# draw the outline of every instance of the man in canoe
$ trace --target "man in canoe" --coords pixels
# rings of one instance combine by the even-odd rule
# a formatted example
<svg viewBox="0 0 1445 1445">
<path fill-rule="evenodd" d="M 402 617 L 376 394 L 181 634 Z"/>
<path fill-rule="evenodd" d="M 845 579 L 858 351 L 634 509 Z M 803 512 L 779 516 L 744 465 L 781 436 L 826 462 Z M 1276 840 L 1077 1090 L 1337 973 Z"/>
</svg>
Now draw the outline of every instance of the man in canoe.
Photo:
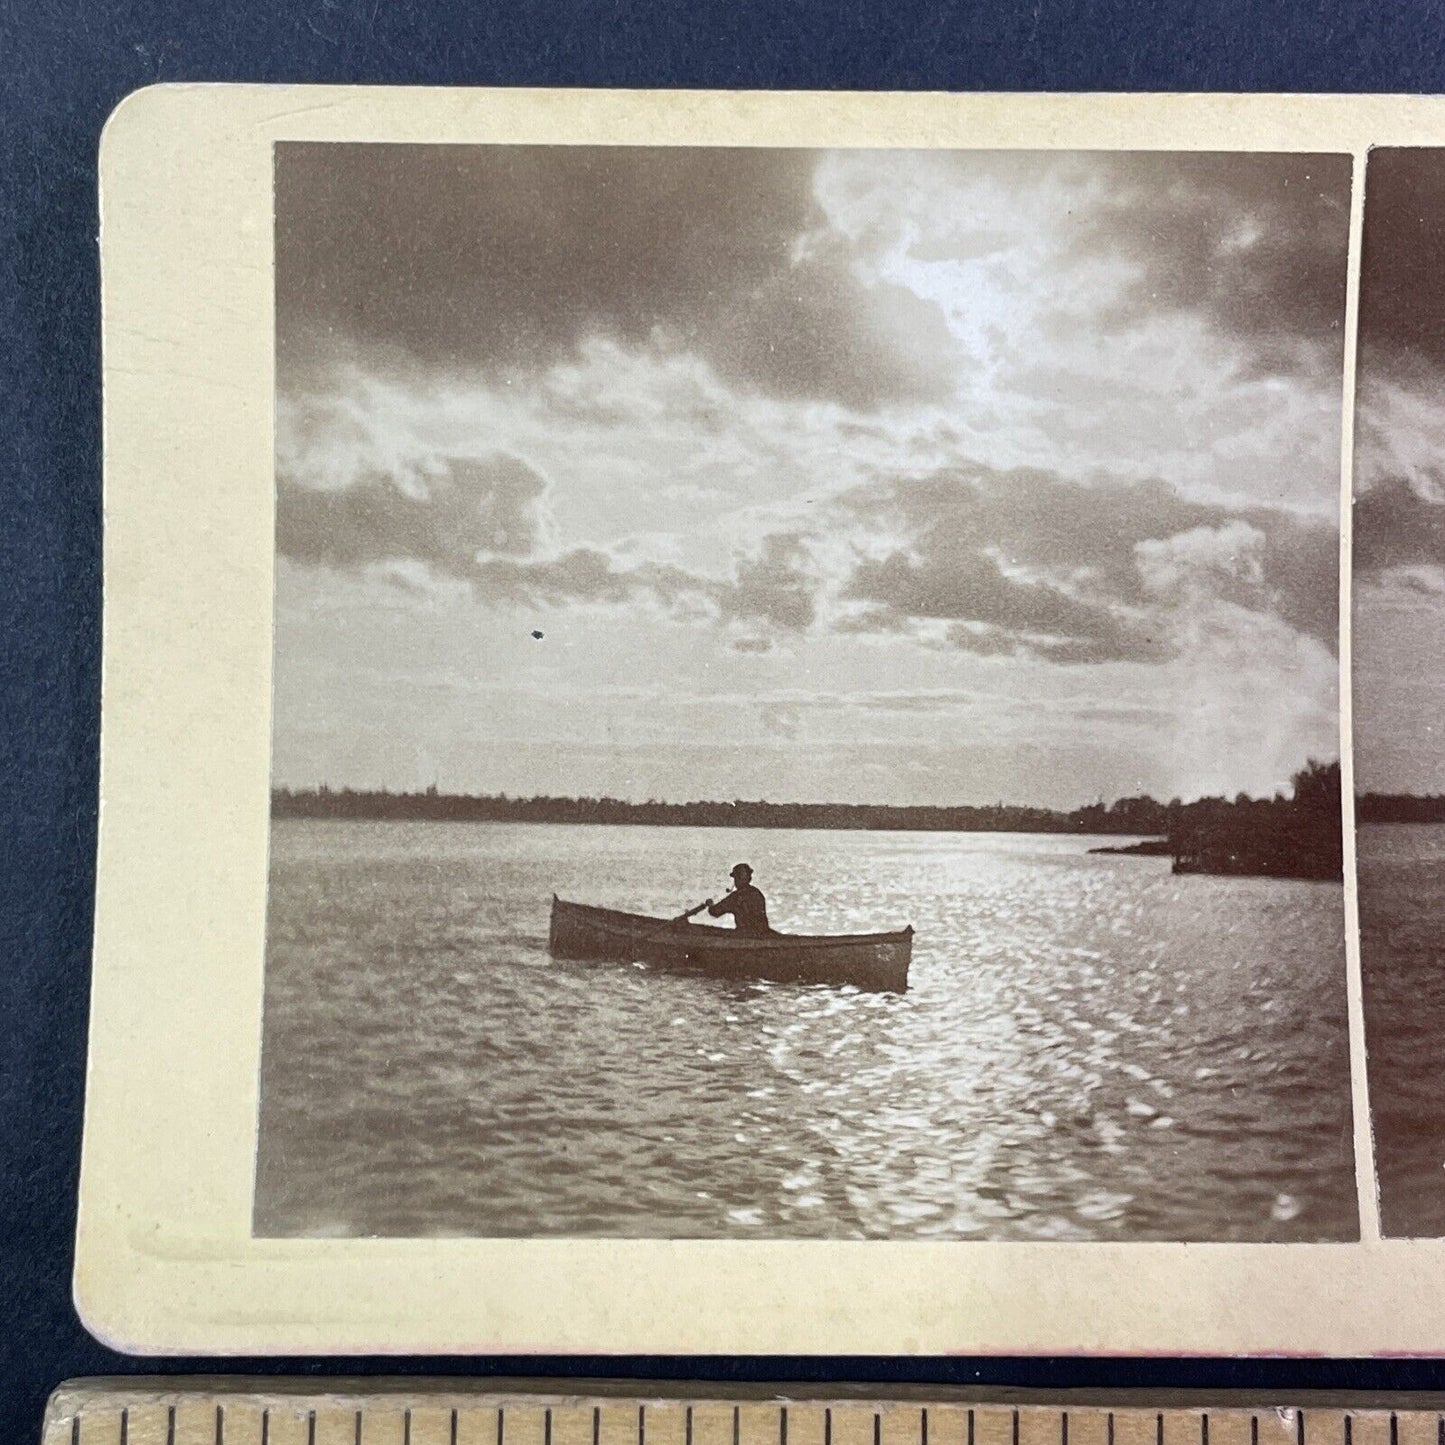
<svg viewBox="0 0 1445 1445">
<path fill-rule="evenodd" d="M 772 932 L 768 922 L 764 895 L 752 883 L 752 869 L 745 862 L 734 866 L 730 873 L 734 886 L 733 891 L 719 901 L 707 900 L 704 906 L 711 917 L 720 917 L 727 914 L 733 915 L 736 932 L 748 936 L 767 936 Z"/>
</svg>

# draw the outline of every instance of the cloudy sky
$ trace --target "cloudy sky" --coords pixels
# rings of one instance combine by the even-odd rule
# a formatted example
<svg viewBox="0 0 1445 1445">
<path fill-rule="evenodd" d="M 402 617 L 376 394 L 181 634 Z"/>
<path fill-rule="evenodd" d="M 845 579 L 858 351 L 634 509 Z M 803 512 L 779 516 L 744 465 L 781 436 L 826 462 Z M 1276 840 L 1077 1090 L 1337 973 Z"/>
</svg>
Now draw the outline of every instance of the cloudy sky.
<svg viewBox="0 0 1445 1445">
<path fill-rule="evenodd" d="M 1350 165 L 1346 157 L 288 145 L 277 150 L 277 533 L 276 782 L 649 797 L 1075 804 L 1132 793 L 1273 792 L 1306 758 L 1338 755 L 1336 626 L 1341 360 Z"/>
<path fill-rule="evenodd" d="M 1377 149 L 1368 161 L 1362 258 L 1356 456 L 1354 619 L 1354 675 L 1357 786 L 1366 791 L 1445 792 L 1445 645 L 1445 315 L 1445 151 L 1425 149 Z"/>
</svg>

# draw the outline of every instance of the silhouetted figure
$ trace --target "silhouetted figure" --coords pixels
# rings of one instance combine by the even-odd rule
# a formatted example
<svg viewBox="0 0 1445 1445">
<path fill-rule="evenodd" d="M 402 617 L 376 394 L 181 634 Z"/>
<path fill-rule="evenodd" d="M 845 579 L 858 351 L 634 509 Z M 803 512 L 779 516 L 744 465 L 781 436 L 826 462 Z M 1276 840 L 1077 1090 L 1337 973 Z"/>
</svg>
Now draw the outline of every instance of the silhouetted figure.
<svg viewBox="0 0 1445 1445">
<path fill-rule="evenodd" d="M 748 864 L 738 864 L 729 872 L 734 884 L 734 890 L 718 902 L 708 901 L 705 905 L 709 914 L 714 917 L 732 914 L 737 933 L 749 936 L 765 936 L 771 934 L 764 895 L 752 883 L 752 870 Z"/>
</svg>

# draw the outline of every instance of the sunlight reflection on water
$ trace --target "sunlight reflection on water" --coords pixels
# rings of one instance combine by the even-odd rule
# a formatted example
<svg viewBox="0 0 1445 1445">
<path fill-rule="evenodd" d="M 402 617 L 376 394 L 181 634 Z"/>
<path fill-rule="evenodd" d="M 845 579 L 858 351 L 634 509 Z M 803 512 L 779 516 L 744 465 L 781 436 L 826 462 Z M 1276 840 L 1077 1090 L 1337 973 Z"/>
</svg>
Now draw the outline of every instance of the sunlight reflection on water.
<svg viewBox="0 0 1445 1445">
<path fill-rule="evenodd" d="M 1013 1239 L 1336 1239 L 1356 1236 L 1340 889 L 1310 882 L 1172 876 L 1166 859 L 1088 856 L 1090 840 L 1063 837 L 286 821 L 274 826 L 256 1219 L 258 1234 L 923 1237 Z M 845 988 L 739 984 L 612 965 L 553 962 L 545 952 L 550 894 L 666 916 L 726 887 L 726 868 L 742 857 L 754 864 L 777 929 L 839 933 L 915 925 L 917 934 L 909 993 L 873 996 Z"/>
<path fill-rule="evenodd" d="M 1380 825 L 1361 828 L 1357 837 L 1362 965 L 1370 1090 L 1383 1230 L 1387 1236 L 1445 1237 L 1445 1075 L 1440 1064 L 1445 1036 L 1445 827 L 1426 825 Z"/>
</svg>

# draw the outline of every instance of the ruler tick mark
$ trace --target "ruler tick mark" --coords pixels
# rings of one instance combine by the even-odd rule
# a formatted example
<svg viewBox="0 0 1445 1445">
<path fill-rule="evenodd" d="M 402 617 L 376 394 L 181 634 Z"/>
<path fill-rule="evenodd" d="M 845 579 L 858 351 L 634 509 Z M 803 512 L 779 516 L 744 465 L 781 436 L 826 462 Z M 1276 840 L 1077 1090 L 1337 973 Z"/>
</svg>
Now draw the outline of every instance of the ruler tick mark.
<svg viewBox="0 0 1445 1445">
<path fill-rule="evenodd" d="M 122 1408 L 120 1419 L 120 1445 L 128 1445 L 129 1421 L 129 1413 L 128 1408 Z"/>
<path fill-rule="evenodd" d="M 307 1433 L 308 1445 L 315 1445 L 316 1439 L 316 1412 L 314 1408 L 308 1411 L 308 1429 Z"/>
<path fill-rule="evenodd" d="M 450 1413 L 450 1445 L 457 1445 L 459 1426 L 459 1417 L 457 1408 L 453 1407 Z M 358 1434 L 357 1445 L 360 1445 L 359 1432 Z"/>
<path fill-rule="evenodd" d="M 881 1415 L 875 1411 L 873 1425 L 873 1445 L 881 1445 Z"/>
<path fill-rule="evenodd" d="M 1020 1421 L 1019 1412 L 1016 1407 L 1012 1412 L 1012 1445 L 1019 1445 L 1020 1433 Z"/>
<path fill-rule="evenodd" d="M 1156 1414 L 1156 1445 L 1164 1445 L 1164 1425 L 1162 1413 Z"/>
<path fill-rule="evenodd" d="M 362 1445 L 362 1412 L 359 1408 L 355 1413 L 354 1426 L 354 1445 Z"/>
<path fill-rule="evenodd" d="M 921 1408 L 920 1415 L 920 1437 L 921 1445 L 928 1445 L 928 1434 L 929 1424 L 927 1406 Z"/>
<path fill-rule="evenodd" d="M 499 1405 L 497 1416 L 497 1445 L 503 1445 L 504 1439 L 504 1407 Z M 594 1445 L 597 1441 L 597 1425 L 596 1421 L 597 1413 L 594 1409 Z"/>
<path fill-rule="evenodd" d="M 598 1445 L 600 1434 L 600 1407 L 594 1406 L 593 1412 L 592 1431 L 592 1439 L 593 1445 Z M 498 1445 L 502 1445 L 502 1441 L 499 1409 L 499 1422 Z M 691 1445 L 690 1438 L 687 1445 Z M 690 1421 L 690 1410 L 689 1412 L 689 1423 Z"/>
<path fill-rule="evenodd" d="M 1304 1445 L 1305 1435 L 1305 1413 L 1303 1409 L 1298 1409 L 1296 1413 L 1296 1431 L 1297 1445 Z"/>
<path fill-rule="evenodd" d="M 80 1439 L 80 1419 L 78 1414 L 71 1418 L 71 1445 L 79 1445 Z"/>
<path fill-rule="evenodd" d="M 740 1445 L 740 1407 L 734 1406 L 733 1414 L 732 1437 L 732 1445 Z"/>
<path fill-rule="evenodd" d="M 788 1416 L 787 1407 L 783 1405 L 780 1409 L 779 1438 L 780 1445 L 787 1445 Z"/>
<path fill-rule="evenodd" d="M 693 1445 L 693 1408 L 690 1404 L 686 1409 L 685 1418 L 685 1445 Z M 594 1423 L 594 1445 L 596 1445 L 596 1428 Z M 594 1422 L 596 1415 L 594 1410 Z"/>
<path fill-rule="evenodd" d="M 1106 1445 L 1115 1445 L 1115 1420 L 1114 1413 L 1110 1411 L 1107 1416 L 1106 1425 Z"/>
<path fill-rule="evenodd" d="M 551 1445 L 552 1439 L 552 1411 L 550 1407 L 544 1410 L 544 1445 Z"/>
<path fill-rule="evenodd" d="M 1259 1429 L 1257 1416 L 1251 1416 L 1251 1445 L 1259 1445 Z"/>
<path fill-rule="evenodd" d="M 973 1409 L 969 1407 L 967 1418 L 967 1445 L 975 1445 L 975 1414 Z M 1444 1441 L 1441 1445 L 1445 1445 Z"/>
<path fill-rule="evenodd" d="M 269 1407 L 263 1408 L 261 1426 L 261 1445 L 268 1445 L 269 1437 Z M 171 1411 L 171 1432 L 167 1445 L 174 1445 L 174 1409 Z"/>
<path fill-rule="evenodd" d="M 1061 1445 L 1068 1445 L 1069 1437 L 1069 1418 L 1067 1409 L 1061 1413 Z"/>
<path fill-rule="evenodd" d="M 218 1402 L 216 1407 L 215 1420 L 215 1445 L 223 1445 L 224 1439 L 224 1405 Z"/>
<path fill-rule="evenodd" d="M 825 1408 L 824 1433 L 824 1445 L 832 1445 L 832 1429 L 831 1408 Z M 1445 1433 L 1442 1433 L 1440 1445 L 1445 1445 Z"/>
<path fill-rule="evenodd" d="M 404 1412 L 403 1423 L 404 1423 L 403 1436 L 404 1445 L 411 1445 L 412 1423 L 412 1410 L 409 1406 Z M 313 1440 L 310 1445 L 315 1445 Z"/>
<path fill-rule="evenodd" d="M 1201 1445 L 1209 1445 L 1209 1419 L 1208 1414 L 1202 1412 L 1200 1424 L 1201 1426 Z"/>
<path fill-rule="evenodd" d="M 638 1445 L 645 1445 L 645 1404 L 639 1404 L 638 1411 L 638 1420 L 637 1424 L 638 1432 Z"/>
</svg>

